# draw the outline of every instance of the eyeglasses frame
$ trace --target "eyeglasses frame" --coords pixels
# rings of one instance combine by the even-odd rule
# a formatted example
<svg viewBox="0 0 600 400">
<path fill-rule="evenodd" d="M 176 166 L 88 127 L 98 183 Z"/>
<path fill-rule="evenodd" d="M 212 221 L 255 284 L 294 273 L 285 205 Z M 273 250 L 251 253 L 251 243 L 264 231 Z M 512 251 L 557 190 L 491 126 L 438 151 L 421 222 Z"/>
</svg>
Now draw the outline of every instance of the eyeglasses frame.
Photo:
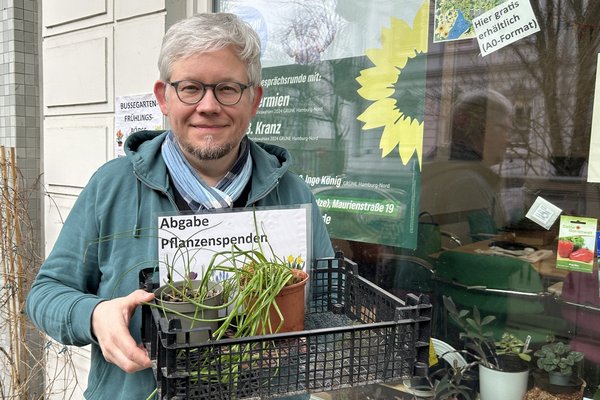
<svg viewBox="0 0 600 400">
<path fill-rule="evenodd" d="M 253 87 L 252 83 L 246 84 L 234 81 L 224 81 L 213 84 L 207 84 L 203 82 L 195 80 L 189 79 L 185 79 L 181 80 L 172 82 L 167 79 L 166 83 L 174 88 L 177 96 L 179 100 L 183 103 L 187 105 L 195 105 L 199 103 L 205 96 L 208 90 L 206 89 L 212 89 L 216 100 L 222 105 L 229 106 L 237 105 L 240 101 L 243 95 L 245 90 Z M 179 93 L 178 86 L 181 82 L 189 82 L 196 83 L 202 86 L 204 90 L 204 92 L 198 101 L 192 103 L 188 102 L 182 100 Z M 224 83 L 230 83 L 235 84 L 239 86 L 241 90 L 239 99 L 234 103 L 228 104 L 221 102 L 215 92 L 217 86 Z"/>
</svg>

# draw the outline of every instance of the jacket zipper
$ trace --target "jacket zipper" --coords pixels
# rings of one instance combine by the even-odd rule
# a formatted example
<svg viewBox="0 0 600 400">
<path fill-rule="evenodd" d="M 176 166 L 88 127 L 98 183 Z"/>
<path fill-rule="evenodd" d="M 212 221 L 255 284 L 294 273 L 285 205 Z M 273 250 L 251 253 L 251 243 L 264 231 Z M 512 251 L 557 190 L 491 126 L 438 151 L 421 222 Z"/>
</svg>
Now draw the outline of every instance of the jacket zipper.
<svg viewBox="0 0 600 400">
<path fill-rule="evenodd" d="M 162 187 L 156 186 L 150 183 L 149 181 L 142 177 L 134 170 L 133 172 L 135 177 L 143 184 L 149 188 L 153 190 L 155 190 L 163 194 L 167 197 L 174 208 L 176 210 L 178 210 L 175 200 L 171 194 L 166 190 Z"/>
<path fill-rule="evenodd" d="M 246 207 L 248 207 L 252 206 L 256 203 L 264 198 L 276 188 L 279 183 L 280 178 L 277 178 L 273 184 L 264 191 L 258 196 L 257 196 L 256 200 L 252 201 L 248 200 Z"/>
</svg>

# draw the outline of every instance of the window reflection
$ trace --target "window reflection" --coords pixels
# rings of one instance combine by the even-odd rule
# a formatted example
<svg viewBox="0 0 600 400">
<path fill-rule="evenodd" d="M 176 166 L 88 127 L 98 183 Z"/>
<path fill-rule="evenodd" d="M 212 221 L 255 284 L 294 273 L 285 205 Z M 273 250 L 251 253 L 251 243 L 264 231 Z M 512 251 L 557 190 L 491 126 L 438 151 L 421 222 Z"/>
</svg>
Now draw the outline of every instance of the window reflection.
<svg viewBox="0 0 600 400">
<path fill-rule="evenodd" d="M 446 268 L 441 262 L 459 262 L 463 264 L 450 266 L 458 271 L 465 262 L 441 255 L 445 252 L 472 251 L 479 245 L 485 250 L 491 240 L 499 239 L 527 243 L 539 249 L 553 250 L 554 255 L 539 262 L 521 262 L 519 268 L 510 265 L 500 256 L 478 255 L 487 259 L 473 267 L 469 285 L 491 285 L 487 271 L 502 268 L 513 268 L 520 271 L 504 275 L 508 288 L 524 287 L 535 280 L 540 293 L 530 308 L 537 311 L 523 319 L 523 307 L 498 309 L 499 332 L 511 326 L 536 334 L 537 343 L 549 331 L 585 354 L 586 397 L 592 397 L 600 384 L 600 297 L 597 266 L 591 274 L 555 269 L 557 223 L 548 231 L 529 221 L 524 215 L 539 195 L 561 208 L 566 215 L 600 217 L 599 184 L 587 182 L 587 164 L 592 123 L 596 70 L 600 48 L 600 2 L 592 1 L 567 2 L 531 0 L 542 31 L 482 58 L 475 40 L 430 44 L 427 77 L 427 99 L 422 173 L 421 210 L 431 213 L 440 230 L 451 233 L 462 242 L 461 248 L 453 241 L 441 241 L 439 251 L 429 254 L 370 243 L 334 240 L 335 245 L 360 265 L 361 273 L 399 295 L 407 289 L 431 294 L 440 317 L 441 285 L 436 279 L 436 268 Z M 468 125 L 464 115 L 456 122 L 454 111 L 461 100 L 473 93 L 496 93 L 507 100 L 511 109 L 493 113 L 488 105 L 477 112 L 480 131 L 494 132 L 489 141 L 477 142 L 475 146 L 453 146 L 458 121 L 464 130 Z M 442 318 L 435 318 L 434 333 L 451 343 L 457 339 Z M 432 269 L 413 280 L 408 268 Z M 425 262 L 419 267 L 409 266 L 406 256 L 421 258 Z M 445 177 L 456 166 L 456 180 Z M 489 293 L 481 292 L 481 299 L 491 301 Z M 467 289 L 461 296 L 470 297 Z"/>
</svg>

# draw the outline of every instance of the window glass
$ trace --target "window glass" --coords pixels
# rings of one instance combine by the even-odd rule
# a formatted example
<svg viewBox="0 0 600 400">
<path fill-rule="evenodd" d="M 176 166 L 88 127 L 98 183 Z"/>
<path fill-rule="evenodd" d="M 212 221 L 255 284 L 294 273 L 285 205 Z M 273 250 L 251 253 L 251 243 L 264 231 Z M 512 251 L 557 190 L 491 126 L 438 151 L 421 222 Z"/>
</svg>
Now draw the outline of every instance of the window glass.
<svg viewBox="0 0 600 400">
<path fill-rule="evenodd" d="M 532 0 L 531 4 L 540 26 L 539 32 L 483 57 L 475 39 L 430 43 L 427 64 L 427 90 L 421 191 L 418 247 L 415 251 L 370 243 L 334 239 L 335 246 L 360 265 L 361 273 L 393 293 L 400 295 L 410 290 L 429 293 L 437 306 L 433 335 L 456 345 L 459 334 L 441 311 L 441 295 L 450 295 L 459 306 L 468 309 L 476 305 L 482 312 L 496 316 L 495 332 L 511 331 L 523 337 L 531 335 L 534 348 L 544 343 L 547 334 L 552 334 L 586 355 L 583 366 L 587 397 L 593 397 L 600 381 L 600 296 L 596 261 L 592 273 L 556 269 L 558 221 L 546 230 L 524 216 L 539 195 L 558 207 L 564 215 L 599 218 L 600 186 L 587 180 L 597 63 L 600 50 L 600 1 L 569 2 Z M 539 252 L 541 260 L 525 261 L 518 258 L 495 255 L 489 245 L 493 241 L 516 242 L 553 253 Z M 495 288 L 498 292 L 468 289 L 463 286 Z"/>
<path fill-rule="evenodd" d="M 591 136 L 595 86 L 600 40 L 600 1 L 529 0 L 539 31 L 483 56 L 473 33 L 445 28 L 445 15 L 470 20 L 479 12 L 505 2 L 508 7 L 517 1 L 430 0 L 428 14 L 420 13 L 427 1 L 416 0 L 367 2 L 363 1 L 217 0 L 215 10 L 236 12 L 257 28 L 263 48 L 263 102 L 248 134 L 255 139 L 285 147 L 293 154 L 293 169 L 312 187 L 320 205 L 359 203 L 385 205 L 383 213 L 349 212 L 322 206 L 335 247 L 359 264 L 360 273 L 400 297 L 407 292 L 427 293 L 434 304 L 433 336 L 457 345 L 458 331 L 443 315 L 441 296 L 450 296 L 462 308 L 478 307 L 483 313 L 496 315 L 494 334 L 509 331 L 522 338 L 531 336 L 531 347 L 540 347 L 549 333 L 585 353 L 584 370 L 587 397 L 592 397 L 600 382 L 600 298 L 597 263 L 591 273 L 556 268 L 558 221 L 547 230 L 525 217 L 535 200 L 541 197 L 562 210 L 563 215 L 598 218 L 600 214 L 600 186 L 587 182 Z M 406 122 L 406 128 L 390 130 L 401 138 L 393 147 L 383 139 L 384 123 Z M 423 130 L 423 149 L 418 157 L 411 150 L 403 161 L 402 141 L 419 143 L 421 125 Z M 429 26 L 426 55 L 419 53 L 421 32 L 413 27 Z M 403 55 L 379 64 L 373 60 L 393 48 Z M 382 118 L 388 104 L 399 118 Z M 517 258 L 530 248 L 536 253 L 527 259 Z M 371 107 L 382 91 L 387 94 L 376 107 Z M 390 39 L 398 37 L 415 43 L 397 43 Z M 455 8 L 473 11 L 459 16 Z M 382 90 L 379 83 L 390 84 Z"/>
</svg>

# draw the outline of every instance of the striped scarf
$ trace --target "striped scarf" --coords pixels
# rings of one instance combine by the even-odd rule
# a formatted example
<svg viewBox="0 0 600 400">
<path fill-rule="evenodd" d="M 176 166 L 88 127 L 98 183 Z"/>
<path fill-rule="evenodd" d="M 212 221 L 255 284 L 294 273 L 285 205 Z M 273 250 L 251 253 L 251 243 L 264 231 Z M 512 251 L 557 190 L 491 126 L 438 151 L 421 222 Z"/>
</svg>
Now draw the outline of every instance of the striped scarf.
<svg viewBox="0 0 600 400">
<path fill-rule="evenodd" d="M 240 152 L 238 158 L 229 172 L 213 187 L 207 185 L 184 156 L 174 136 L 173 132 L 169 131 L 162 145 L 161 152 L 172 179 L 177 190 L 193 211 L 198 211 L 202 209 L 230 208 L 243 191 L 250 178 L 252 170 L 252 163 L 247 136 L 243 139 L 240 145 Z"/>
</svg>

